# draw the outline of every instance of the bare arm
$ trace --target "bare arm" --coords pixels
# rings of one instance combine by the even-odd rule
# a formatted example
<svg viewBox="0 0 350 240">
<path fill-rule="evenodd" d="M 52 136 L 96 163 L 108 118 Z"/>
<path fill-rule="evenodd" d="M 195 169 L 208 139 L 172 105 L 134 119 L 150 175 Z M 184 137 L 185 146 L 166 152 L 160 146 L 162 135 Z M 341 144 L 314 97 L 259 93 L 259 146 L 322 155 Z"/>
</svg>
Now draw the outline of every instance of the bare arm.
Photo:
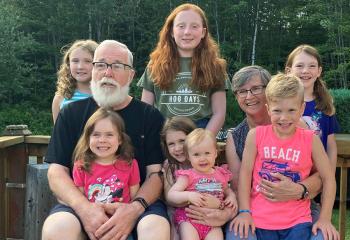
<svg viewBox="0 0 350 240">
<path fill-rule="evenodd" d="M 130 186 L 130 196 L 132 200 L 136 195 L 140 187 L 140 185 L 138 184 L 134 184 L 136 185 Z"/>
<path fill-rule="evenodd" d="M 62 96 L 55 94 L 55 95 L 52 102 L 52 113 L 53 121 L 55 124 L 59 111 L 60 111 L 60 107 L 61 103 L 62 102 L 64 98 Z"/>
<path fill-rule="evenodd" d="M 331 169 L 331 164 L 325 152 L 321 142 L 318 136 L 313 136 L 312 151 L 312 157 L 315 165 L 321 177 L 323 183 L 322 198 L 322 206 L 320 214 L 320 219 L 326 219 L 330 221 L 331 219 L 333 206 L 335 197 L 336 185 L 335 181 L 335 177 L 332 171 L 328 171 Z"/>
<path fill-rule="evenodd" d="M 255 129 L 251 129 L 248 133 L 243 154 L 243 158 L 240 170 L 238 188 L 238 192 L 239 210 L 250 210 L 250 195 L 252 179 L 252 174 L 254 166 L 255 159 L 257 152 L 255 141 Z M 252 213 L 246 212 L 242 212 L 235 218 L 234 218 L 230 224 L 230 229 L 232 230 L 242 238 L 247 238 L 249 228 L 251 228 L 253 233 L 255 233 L 255 228 L 251 214 Z"/>
<path fill-rule="evenodd" d="M 141 101 L 144 102 L 149 103 L 147 104 L 153 105 L 154 103 L 155 97 L 153 93 L 145 89 L 143 89 L 142 92 Z"/>
<path fill-rule="evenodd" d="M 231 187 L 236 193 L 238 189 L 238 183 L 239 173 L 241 165 L 241 162 L 236 152 L 234 141 L 232 136 L 233 135 L 229 133 L 226 141 L 225 152 L 227 162 L 230 170 L 232 174 Z"/>
<path fill-rule="evenodd" d="M 108 218 L 103 209 L 99 204 L 90 203 L 80 190 L 75 186 L 73 181 L 69 174 L 69 169 L 61 165 L 52 163 L 49 168 L 48 173 L 48 178 L 49 184 L 51 189 L 58 199 L 62 201 L 69 206 L 73 208 L 80 218 L 84 226 L 85 230 L 91 239 L 95 239 L 94 232 L 104 223 L 108 220 Z"/>
<path fill-rule="evenodd" d="M 335 136 L 334 134 L 329 134 L 327 140 L 327 153 L 329 160 L 330 158 L 331 165 L 333 172 L 334 175 L 335 173 L 337 161 L 337 148 Z"/>
<path fill-rule="evenodd" d="M 206 128 L 214 133 L 215 137 L 223 125 L 225 120 L 226 110 L 226 92 L 224 91 L 217 91 L 212 94 L 211 99 L 211 106 L 213 113 L 213 114 Z"/>
<path fill-rule="evenodd" d="M 322 202 L 320 214 L 319 218 L 312 228 L 312 232 L 316 235 L 317 229 L 321 230 L 325 239 L 339 239 L 339 234 L 331 222 L 332 212 L 336 191 L 336 184 L 334 172 L 330 171 L 331 167 L 331 163 L 327 156 L 321 141 L 318 136 L 314 135 L 312 145 L 312 155 L 313 161 L 321 177 L 323 184 L 322 197 L 321 202 Z"/>
</svg>

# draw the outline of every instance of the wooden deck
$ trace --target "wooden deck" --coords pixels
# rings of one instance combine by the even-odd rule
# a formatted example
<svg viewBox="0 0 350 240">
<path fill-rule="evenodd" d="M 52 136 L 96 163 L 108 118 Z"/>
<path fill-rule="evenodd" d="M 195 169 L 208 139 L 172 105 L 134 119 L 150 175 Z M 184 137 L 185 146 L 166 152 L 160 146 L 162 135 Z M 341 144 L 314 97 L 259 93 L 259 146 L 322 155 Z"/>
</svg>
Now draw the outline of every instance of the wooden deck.
<svg viewBox="0 0 350 240">
<path fill-rule="evenodd" d="M 5 137 L 0 137 L 0 226 L 0 239 L 23 239 L 24 235 L 25 223 L 25 207 L 32 203 L 26 203 L 26 184 L 27 164 L 42 163 L 50 137 L 48 136 L 7 136 Z M 347 187 L 347 176 L 350 165 L 350 134 L 337 134 L 336 138 L 338 150 L 338 159 L 337 166 L 340 170 L 341 174 L 340 179 L 339 224 L 339 228 L 341 239 L 344 240 L 345 238 Z M 31 219 L 31 222 L 35 223 L 36 219 Z"/>
</svg>

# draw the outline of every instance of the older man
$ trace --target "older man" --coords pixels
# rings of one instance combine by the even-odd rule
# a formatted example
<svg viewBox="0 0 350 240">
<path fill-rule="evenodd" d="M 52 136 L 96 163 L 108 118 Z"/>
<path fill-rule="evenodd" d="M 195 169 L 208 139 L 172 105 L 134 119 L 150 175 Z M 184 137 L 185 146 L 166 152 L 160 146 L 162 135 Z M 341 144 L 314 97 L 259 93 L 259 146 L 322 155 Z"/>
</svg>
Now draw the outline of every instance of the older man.
<svg viewBox="0 0 350 240">
<path fill-rule="evenodd" d="M 163 122 L 163 117 L 156 109 L 133 98 L 129 94 L 129 87 L 134 75 L 132 64 L 133 58 L 131 52 L 124 44 L 111 40 L 106 40 L 99 45 L 95 52 L 92 75 L 91 86 L 93 97 L 70 104 L 61 111 L 57 119 L 50 142 L 46 159 L 50 164 L 48 175 L 50 187 L 61 203 L 51 210 L 51 215 L 46 219 L 42 233 L 43 239 L 85 239 L 87 234 L 90 239 L 126 239 L 136 224 L 137 226 L 138 239 L 169 239 L 169 225 L 166 214 L 166 206 L 158 200 L 162 190 L 161 168 L 162 158 L 159 135 Z M 72 160 L 72 153 L 87 120 L 99 106 L 113 108 L 124 120 L 127 132 L 131 139 L 135 149 L 135 156 L 139 165 L 142 185 L 135 198 L 130 204 L 115 203 L 103 205 L 89 202 L 85 196 L 76 188 L 71 178 Z"/>
</svg>

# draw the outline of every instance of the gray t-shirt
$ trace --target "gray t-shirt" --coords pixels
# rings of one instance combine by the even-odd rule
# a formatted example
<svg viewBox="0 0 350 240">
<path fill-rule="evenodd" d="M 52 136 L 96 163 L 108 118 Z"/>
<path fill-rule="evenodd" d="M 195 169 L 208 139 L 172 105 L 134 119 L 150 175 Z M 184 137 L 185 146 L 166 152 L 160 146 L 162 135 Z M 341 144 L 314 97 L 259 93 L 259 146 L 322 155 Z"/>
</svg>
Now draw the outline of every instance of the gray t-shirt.
<svg viewBox="0 0 350 240">
<path fill-rule="evenodd" d="M 221 89 L 213 89 L 207 92 L 200 91 L 190 85 L 192 76 L 191 69 L 191 64 L 192 58 L 180 58 L 180 71 L 176 74 L 176 78 L 171 89 L 167 90 L 162 90 L 155 86 L 147 68 L 137 84 L 137 85 L 153 93 L 155 97 L 154 106 L 162 113 L 164 117 L 185 116 L 190 118 L 194 121 L 206 118 L 210 118 L 212 116 L 211 101 L 211 95 L 217 91 L 224 91 L 230 88 L 229 80 L 225 80 L 225 88 Z"/>
</svg>

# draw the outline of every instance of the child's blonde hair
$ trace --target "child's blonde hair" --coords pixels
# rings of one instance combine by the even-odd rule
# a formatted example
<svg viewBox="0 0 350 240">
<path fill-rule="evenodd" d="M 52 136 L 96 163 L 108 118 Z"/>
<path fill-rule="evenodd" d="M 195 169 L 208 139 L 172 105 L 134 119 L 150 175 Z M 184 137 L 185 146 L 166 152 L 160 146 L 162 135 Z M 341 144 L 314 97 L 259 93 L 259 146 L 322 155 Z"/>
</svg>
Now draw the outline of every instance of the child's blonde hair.
<svg viewBox="0 0 350 240">
<path fill-rule="evenodd" d="M 271 102 L 277 101 L 279 99 L 284 98 L 297 97 L 299 98 L 301 103 L 305 102 L 304 101 L 304 87 L 300 79 L 294 75 L 288 74 L 279 73 L 279 74 L 273 76 L 267 86 L 265 90 L 266 98 L 268 103 Z"/>
<path fill-rule="evenodd" d="M 155 85 L 164 90 L 170 89 L 176 76 L 180 69 L 180 55 L 179 55 L 176 43 L 173 37 L 173 25 L 175 17 L 181 12 L 191 10 L 197 13 L 201 17 L 203 26 L 206 31 L 198 46 L 194 50 L 192 61 L 192 79 L 190 84 L 198 89 L 205 92 L 211 89 L 218 89 L 224 87 L 225 79 L 227 78 L 226 67 L 226 61 L 220 57 L 218 46 L 210 34 L 209 31 L 208 21 L 203 10 L 196 5 L 187 3 L 179 6 L 174 9 L 167 18 L 159 34 L 159 40 L 157 46 L 150 55 L 150 61 L 148 65 L 151 77 L 153 80 Z"/>
<path fill-rule="evenodd" d="M 203 141 L 204 139 L 209 138 L 212 142 L 215 148 L 217 149 L 217 144 L 216 139 L 212 132 L 208 130 L 202 128 L 198 128 L 194 130 L 186 137 L 186 139 L 184 145 L 184 150 L 188 157 L 189 148 L 190 150 L 192 147 L 197 145 Z"/>
<path fill-rule="evenodd" d="M 165 173 L 166 175 L 167 181 L 170 183 L 175 180 L 175 170 L 179 169 L 179 163 L 175 158 L 170 155 L 166 140 L 166 137 L 169 131 L 180 131 L 187 135 L 197 128 L 193 121 L 189 118 L 180 116 L 174 116 L 174 117 L 167 119 L 162 129 L 161 134 L 161 145 L 166 158 L 168 159 L 168 163 L 169 167 L 167 168 Z"/>
<path fill-rule="evenodd" d="M 333 104 L 333 99 L 326 86 L 326 83 L 322 80 L 321 76 L 316 79 L 316 80 L 314 84 L 313 93 L 315 97 L 316 107 L 317 110 L 321 111 L 325 114 L 330 116 L 335 114 L 335 108 Z M 309 55 L 315 57 L 318 63 L 318 67 L 322 67 L 322 63 L 320 54 L 318 53 L 317 49 L 309 45 L 303 44 L 304 45 L 300 45 L 293 50 L 288 56 L 285 67 L 287 69 L 292 67 L 293 63 L 294 60 L 297 55 L 303 52 Z"/>
<path fill-rule="evenodd" d="M 56 92 L 55 94 L 63 97 L 67 99 L 72 98 L 77 85 L 76 80 L 72 77 L 69 65 L 70 63 L 70 54 L 76 49 L 80 48 L 88 52 L 93 57 L 96 49 L 98 45 L 95 41 L 91 40 L 76 40 L 72 45 L 68 44 L 61 48 L 61 53 L 64 54 L 60 68 L 57 74 L 58 78 L 56 86 Z"/>
<path fill-rule="evenodd" d="M 91 164 L 97 157 L 91 150 L 89 146 L 90 141 L 90 137 L 94 130 L 96 123 L 100 120 L 108 118 L 116 129 L 119 136 L 119 140 L 120 144 L 116 153 L 116 155 L 119 159 L 127 161 L 130 165 L 134 156 L 133 148 L 129 136 L 125 132 L 124 122 L 117 112 L 103 108 L 100 108 L 89 118 L 85 125 L 83 133 L 80 138 L 77 144 L 73 153 L 73 161 L 82 161 L 82 169 L 90 173 Z"/>
</svg>

